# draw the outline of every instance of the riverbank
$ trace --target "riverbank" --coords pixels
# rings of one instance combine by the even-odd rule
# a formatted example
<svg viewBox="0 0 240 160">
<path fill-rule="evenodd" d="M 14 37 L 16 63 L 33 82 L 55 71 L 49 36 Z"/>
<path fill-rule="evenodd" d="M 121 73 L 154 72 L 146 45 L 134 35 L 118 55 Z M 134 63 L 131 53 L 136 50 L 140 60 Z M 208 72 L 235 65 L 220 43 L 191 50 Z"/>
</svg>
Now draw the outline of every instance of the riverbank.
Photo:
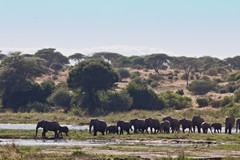
<svg viewBox="0 0 240 160">
<path fill-rule="evenodd" d="M 240 134 L 235 133 L 231 135 L 222 133 L 217 134 L 207 133 L 209 134 L 197 133 L 183 133 L 165 134 L 161 133 L 155 134 L 144 134 L 104 135 L 105 136 L 99 134 L 95 136 L 90 135 L 87 130 L 71 130 L 68 137 L 64 135 L 63 140 L 54 140 L 50 138 L 54 136 L 52 132 L 48 132 L 47 135 L 50 139 L 46 140 L 41 140 L 41 132 L 39 129 L 39 134 L 37 139 L 34 139 L 35 130 L 1 130 L 0 135 L 1 142 L 0 149 L 1 156 L 6 154 L 7 150 L 2 149 L 14 146 L 18 149 L 13 149 L 14 154 L 25 158 L 22 159 L 41 159 L 55 157 L 55 159 L 83 159 L 87 160 L 101 158 L 101 160 L 111 158 L 111 159 L 118 158 L 127 158 L 131 160 L 149 158 L 153 160 L 177 158 L 183 159 L 192 158 L 211 158 L 216 157 L 224 159 L 238 159 L 240 156 Z"/>
<path fill-rule="evenodd" d="M 187 118 L 185 119 L 190 119 L 195 115 L 199 115 L 205 119 L 205 121 L 212 123 L 213 122 L 221 122 L 223 123 L 227 114 L 224 110 L 219 109 L 207 108 L 198 109 L 188 108 L 189 109 L 179 110 L 169 110 L 155 111 L 137 110 L 133 110 L 128 112 L 112 113 L 102 116 L 91 116 L 83 115 L 77 116 L 71 113 L 54 112 L 48 113 L 36 113 L 38 112 L 22 113 L 23 112 L 16 113 L 8 112 L 0 113 L 0 122 L 3 123 L 7 123 L 18 124 L 22 123 L 31 124 L 36 124 L 37 122 L 42 120 L 55 121 L 59 122 L 60 124 L 77 125 L 87 125 L 92 118 L 97 118 L 105 121 L 109 124 L 116 124 L 117 121 L 121 120 L 128 121 L 135 118 L 141 119 L 145 119 L 150 117 L 152 118 L 156 118 L 160 120 L 164 117 L 167 116 L 171 116 L 178 119 Z"/>
</svg>

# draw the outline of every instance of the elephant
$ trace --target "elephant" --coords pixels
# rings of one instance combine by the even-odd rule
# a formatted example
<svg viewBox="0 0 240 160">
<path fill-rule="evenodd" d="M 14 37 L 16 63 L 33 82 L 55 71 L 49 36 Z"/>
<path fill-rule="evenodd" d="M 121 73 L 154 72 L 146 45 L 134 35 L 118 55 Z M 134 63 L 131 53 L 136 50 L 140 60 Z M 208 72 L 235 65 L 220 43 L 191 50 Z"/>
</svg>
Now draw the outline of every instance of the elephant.
<svg viewBox="0 0 240 160">
<path fill-rule="evenodd" d="M 120 133 L 118 131 L 118 126 L 115 126 L 111 125 L 113 126 L 108 126 L 106 129 L 106 134 L 107 134 L 114 133 L 112 134 L 118 133 L 116 134 Z"/>
<path fill-rule="evenodd" d="M 176 130 L 176 132 L 179 132 L 179 128 L 180 124 L 178 120 L 176 119 L 171 118 L 173 117 L 167 116 L 169 117 L 165 117 L 161 120 L 163 121 L 167 120 L 170 122 L 170 126 L 173 134 Z"/>
<path fill-rule="evenodd" d="M 184 119 L 180 119 L 182 120 L 179 120 L 180 125 L 182 125 L 182 129 L 183 133 L 185 133 L 185 129 L 188 128 L 189 129 L 189 133 L 192 132 L 192 121 L 190 120 Z"/>
<path fill-rule="evenodd" d="M 220 123 L 212 123 L 211 125 L 211 129 L 212 127 L 214 129 L 214 133 L 219 132 L 217 133 L 221 133 L 222 129 L 222 124 Z"/>
<path fill-rule="evenodd" d="M 152 135 L 153 133 L 153 128 L 154 130 L 155 135 L 156 134 L 158 130 L 159 132 L 159 129 L 160 123 L 158 119 L 147 118 L 149 119 L 145 119 L 145 124 L 146 122 L 147 129 L 150 128 Z"/>
<path fill-rule="evenodd" d="M 54 138 L 57 138 L 58 136 L 58 131 L 60 127 L 59 123 L 57 122 L 51 122 L 43 120 L 39 122 L 38 122 L 36 127 L 36 131 L 35 138 L 37 137 L 38 132 L 38 128 L 43 128 L 42 137 L 42 138 L 46 138 L 46 132 L 51 131 L 53 131 L 55 134 Z"/>
<path fill-rule="evenodd" d="M 118 121 L 117 124 L 118 127 L 120 127 L 120 135 L 123 134 L 123 131 L 126 131 L 128 135 L 129 133 L 130 135 L 130 128 L 132 130 L 130 122 Z"/>
<path fill-rule="evenodd" d="M 96 136 L 97 134 L 97 132 L 101 132 L 103 136 L 105 131 L 107 127 L 107 126 L 106 122 L 98 120 L 99 119 L 93 119 L 90 121 L 89 128 L 89 132 L 91 135 L 91 130 L 93 126 L 93 130 L 94 134 L 92 135 Z"/>
<path fill-rule="evenodd" d="M 193 131 L 195 132 L 196 126 L 199 134 L 200 132 L 201 134 L 201 126 L 204 121 L 204 119 L 199 116 L 193 116 L 192 121 Z"/>
<path fill-rule="evenodd" d="M 232 128 L 233 128 L 235 123 L 235 119 L 234 116 L 228 116 L 227 118 L 226 116 L 225 123 L 225 133 L 231 134 Z"/>
<path fill-rule="evenodd" d="M 143 120 L 134 119 L 130 121 L 131 126 L 135 127 L 134 128 L 134 132 L 135 134 L 139 132 L 140 130 L 143 134 L 146 129 L 147 132 L 147 126 L 144 120 Z"/>
<path fill-rule="evenodd" d="M 160 132 L 166 133 L 170 133 L 170 125 L 171 125 L 169 121 L 167 120 L 163 121 L 160 123 Z"/>
<path fill-rule="evenodd" d="M 203 133 L 207 133 L 208 131 L 209 128 L 212 134 L 211 125 L 209 123 L 205 122 L 204 121 L 201 125 L 201 127 L 203 131 Z"/>
<path fill-rule="evenodd" d="M 66 126 L 60 126 L 59 131 L 59 133 L 58 133 L 61 138 L 63 137 L 62 134 L 63 133 L 67 134 L 65 135 L 68 136 L 69 128 Z"/>
<path fill-rule="evenodd" d="M 239 118 L 237 119 L 236 120 L 236 132 L 237 134 L 238 130 L 240 130 L 240 118 Z"/>
</svg>

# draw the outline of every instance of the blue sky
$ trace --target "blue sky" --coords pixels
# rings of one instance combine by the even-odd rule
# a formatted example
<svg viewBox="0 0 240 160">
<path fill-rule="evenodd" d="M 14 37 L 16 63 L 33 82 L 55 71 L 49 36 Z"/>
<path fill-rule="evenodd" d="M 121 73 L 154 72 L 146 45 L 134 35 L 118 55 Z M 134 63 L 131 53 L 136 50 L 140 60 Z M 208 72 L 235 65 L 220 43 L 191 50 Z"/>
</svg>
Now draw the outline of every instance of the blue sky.
<svg viewBox="0 0 240 160">
<path fill-rule="evenodd" d="M 240 1 L 236 0 L 40 0 L 0 0 L 0 50 L 6 51 L 13 50 L 21 50 L 24 52 L 30 52 L 40 48 L 51 47 L 56 48 L 66 54 L 72 54 L 72 52 L 82 52 L 87 53 L 101 51 L 112 51 L 127 54 L 148 54 L 152 52 L 165 52 L 174 55 L 199 56 L 206 55 L 223 58 L 240 54 Z"/>
</svg>

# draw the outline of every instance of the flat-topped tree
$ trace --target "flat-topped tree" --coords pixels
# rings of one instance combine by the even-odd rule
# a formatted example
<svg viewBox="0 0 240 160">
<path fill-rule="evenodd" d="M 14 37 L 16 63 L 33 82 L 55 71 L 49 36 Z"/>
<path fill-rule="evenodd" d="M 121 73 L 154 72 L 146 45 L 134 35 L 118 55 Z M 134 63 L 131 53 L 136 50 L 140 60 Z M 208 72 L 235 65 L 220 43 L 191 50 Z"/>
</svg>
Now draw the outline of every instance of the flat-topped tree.
<svg viewBox="0 0 240 160">
<path fill-rule="evenodd" d="M 63 55 L 59 52 L 54 51 L 57 49 L 51 48 L 46 48 L 44 49 L 38 50 L 35 54 L 36 57 L 39 57 L 46 60 L 48 62 L 48 66 L 49 66 L 54 63 L 58 63 L 63 65 L 68 64 L 69 64 L 68 58 Z"/>
<path fill-rule="evenodd" d="M 80 53 L 76 53 L 67 57 L 69 58 L 67 59 L 72 60 L 79 61 L 87 57 L 87 56 L 84 55 Z"/>
<path fill-rule="evenodd" d="M 97 91 L 103 90 L 107 90 L 113 87 L 114 83 L 118 81 L 118 76 L 117 74 L 109 63 L 104 61 L 105 60 L 98 59 L 94 59 L 90 58 L 92 59 L 86 59 L 70 69 L 69 74 L 67 81 L 69 87 L 75 89 L 81 89 L 85 94 L 85 103 L 85 107 L 89 109 L 90 113 L 94 113 L 95 110 L 98 105 L 98 100 Z"/>
<path fill-rule="evenodd" d="M 160 70 L 162 69 L 166 69 L 169 63 L 170 57 L 168 55 L 161 53 L 156 53 L 158 54 L 153 54 L 146 56 L 145 61 L 146 64 L 148 68 L 153 69 L 154 69 L 157 74 L 160 74 Z"/>
</svg>

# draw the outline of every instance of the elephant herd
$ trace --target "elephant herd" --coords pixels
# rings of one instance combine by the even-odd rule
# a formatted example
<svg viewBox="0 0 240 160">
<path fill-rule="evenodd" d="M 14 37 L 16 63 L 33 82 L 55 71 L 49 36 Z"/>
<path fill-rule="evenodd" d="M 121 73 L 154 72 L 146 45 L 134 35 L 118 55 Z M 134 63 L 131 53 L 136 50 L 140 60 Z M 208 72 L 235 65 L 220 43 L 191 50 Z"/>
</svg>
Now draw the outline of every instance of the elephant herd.
<svg viewBox="0 0 240 160">
<path fill-rule="evenodd" d="M 113 133 L 114 134 L 123 134 L 125 131 L 128 135 L 132 130 L 134 134 L 140 133 L 149 133 L 150 130 L 150 132 L 155 134 L 159 132 L 161 133 L 180 132 L 180 127 L 182 128 L 182 132 L 185 133 L 185 130 L 188 129 L 188 132 L 195 132 L 202 133 L 200 132 L 207 133 L 209 129 L 210 130 L 212 134 L 212 128 L 215 134 L 216 133 L 221 133 L 222 129 L 222 124 L 218 122 L 210 124 L 211 123 L 205 122 L 205 121 L 202 117 L 198 116 L 193 116 L 191 120 L 183 119 L 179 120 L 169 116 L 165 117 L 160 122 L 158 119 L 148 118 L 144 120 L 134 119 L 133 119 L 128 122 L 122 121 L 118 121 L 116 125 L 112 125 L 108 126 L 106 122 L 98 120 L 99 119 L 93 119 L 90 121 L 89 128 L 89 133 L 92 134 L 92 131 L 94 136 L 99 132 L 103 135 L 106 133 L 107 134 Z M 240 128 L 240 118 L 235 120 L 234 116 L 230 116 L 225 118 L 225 133 L 231 134 L 233 128 L 236 122 L 236 131 L 237 133 Z"/>
<path fill-rule="evenodd" d="M 200 132 L 207 133 L 209 129 L 212 133 L 212 128 L 214 131 L 214 133 L 221 133 L 222 129 L 222 124 L 217 122 L 211 124 L 206 122 L 202 117 L 198 116 L 193 116 L 191 120 L 183 119 L 179 120 L 168 116 L 159 121 L 158 119 L 148 118 L 144 120 L 137 119 L 133 119 L 128 122 L 122 121 L 118 121 L 116 125 L 112 125 L 108 126 L 106 122 L 95 119 L 91 119 L 89 126 L 89 133 L 96 136 L 99 131 L 102 135 L 111 133 L 116 134 L 122 134 L 125 132 L 129 135 L 131 130 L 134 134 L 141 133 L 149 133 L 149 130 L 152 134 L 161 133 L 180 132 L 180 126 L 182 129 L 183 134 L 187 128 L 189 132 L 195 132 L 202 133 Z M 58 122 L 51 122 L 42 120 L 44 121 L 37 122 L 35 138 L 37 137 L 38 131 L 39 128 L 43 128 L 42 137 L 44 139 L 46 138 L 46 134 L 49 130 L 54 132 L 54 138 L 63 138 L 62 133 L 64 133 L 68 136 L 69 130 L 67 126 L 60 126 Z M 236 134 L 240 128 L 240 118 L 235 120 L 234 116 L 230 116 L 225 118 L 225 133 L 231 134 L 233 128 L 236 122 Z"/>
</svg>

